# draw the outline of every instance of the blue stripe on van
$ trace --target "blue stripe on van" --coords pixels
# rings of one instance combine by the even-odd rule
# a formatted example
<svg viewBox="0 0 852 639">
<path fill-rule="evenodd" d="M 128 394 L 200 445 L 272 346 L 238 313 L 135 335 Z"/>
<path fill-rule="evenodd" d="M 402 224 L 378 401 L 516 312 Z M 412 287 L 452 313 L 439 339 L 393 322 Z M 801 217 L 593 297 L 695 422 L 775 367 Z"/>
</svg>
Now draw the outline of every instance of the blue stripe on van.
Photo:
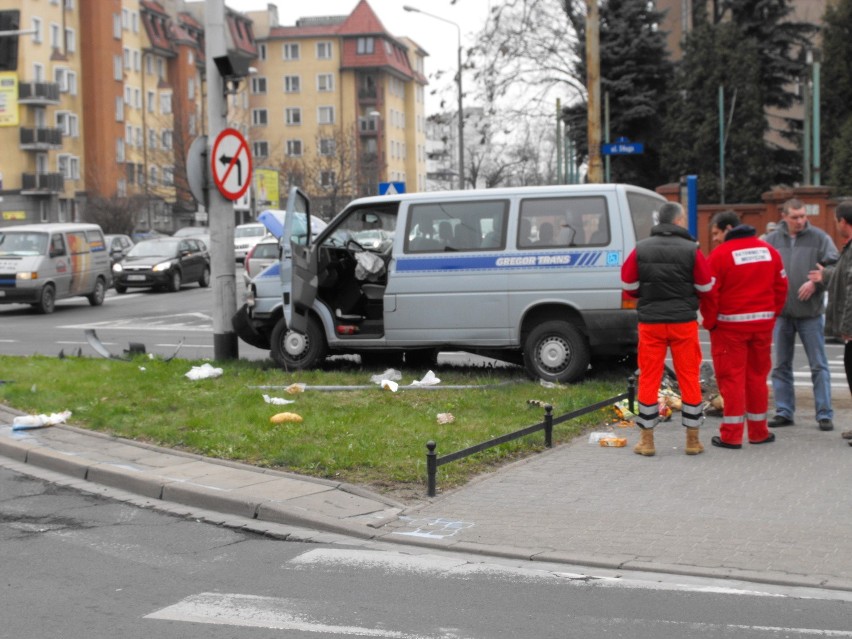
<svg viewBox="0 0 852 639">
<path fill-rule="evenodd" d="M 278 279 L 280 276 L 280 262 L 275 262 L 267 267 L 256 276 L 256 279 L 260 279 L 273 278 Z"/>
<path fill-rule="evenodd" d="M 526 253 L 478 255 L 471 256 L 437 255 L 418 257 L 402 257 L 397 259 L 395 269 L 399 272 L 471 271 L 494 270 L 522 270 L 548 268 L 613 267 L 620 266 L 621 258 L 619 251 L 609 251 L 592 250 L 588 251 L 552 252 L 536 254 Z"/>
</svg>

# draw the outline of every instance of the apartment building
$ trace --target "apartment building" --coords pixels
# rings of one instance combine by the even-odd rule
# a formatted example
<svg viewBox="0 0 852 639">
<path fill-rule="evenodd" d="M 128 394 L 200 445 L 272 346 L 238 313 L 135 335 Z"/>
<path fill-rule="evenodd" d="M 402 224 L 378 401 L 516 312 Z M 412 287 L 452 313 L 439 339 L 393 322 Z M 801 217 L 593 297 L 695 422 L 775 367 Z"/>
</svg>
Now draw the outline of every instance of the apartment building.
<svg viewBox="0 0 852 639">
<path fill-rule="evenodd" d="M 324 215 L 332 215 L 351 197 L 376 193 L 380 182 L 404 182 L 408 191 L 425 190 L 426 160 L 424 88 L 426 84 L 423 68 L 426 52 L 410 39 L 395 37 L 387 31 L 366 0 L 361 0 L 349 15 L 301 18 L 294 26 L 279 26 L 276 12 L 247 13 L 255 25 L 258 45 L 257 73 L 250 78 L 251 140 L 255 166 L 279 170 L 283 188 L 295 183 L 308 190 Z"/>
</svg>

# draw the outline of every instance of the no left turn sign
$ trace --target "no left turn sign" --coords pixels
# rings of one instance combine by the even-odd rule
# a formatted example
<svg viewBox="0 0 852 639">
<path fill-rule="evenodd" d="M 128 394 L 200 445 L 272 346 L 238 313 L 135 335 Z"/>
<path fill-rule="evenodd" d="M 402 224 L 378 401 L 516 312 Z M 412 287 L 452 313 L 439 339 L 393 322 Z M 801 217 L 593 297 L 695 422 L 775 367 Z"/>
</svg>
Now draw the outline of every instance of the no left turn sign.
<svg viewBox="0 0 852 639">
<path fill-rule="evenodd" d="M 214 181 L 220 193 L 227 199 L 233 201 L 242 197 L 251 184 L 252 160 L 247 141 L 238 131 L 232 128 L 225 128 L 217 137 L 212 148 L 211 159 L 211 172 Z"/>
</svg>

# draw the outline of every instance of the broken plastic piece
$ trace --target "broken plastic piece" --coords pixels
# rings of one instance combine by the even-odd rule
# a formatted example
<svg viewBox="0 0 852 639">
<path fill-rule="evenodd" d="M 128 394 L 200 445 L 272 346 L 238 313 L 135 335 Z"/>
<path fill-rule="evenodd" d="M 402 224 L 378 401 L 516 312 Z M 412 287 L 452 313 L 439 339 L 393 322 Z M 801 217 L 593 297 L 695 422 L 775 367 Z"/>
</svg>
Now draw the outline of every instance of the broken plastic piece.
<svg viewBox="0 0 852 639">
<path fill-rule="evenodd" d="M 192 381 L 203 379 L 220 377 L 223 373 L 222 368 L 216 368 L 208 363 L 206 363 L 201 366 L 192 367 L 192 369 L 184 375 Z"/>
</svg>

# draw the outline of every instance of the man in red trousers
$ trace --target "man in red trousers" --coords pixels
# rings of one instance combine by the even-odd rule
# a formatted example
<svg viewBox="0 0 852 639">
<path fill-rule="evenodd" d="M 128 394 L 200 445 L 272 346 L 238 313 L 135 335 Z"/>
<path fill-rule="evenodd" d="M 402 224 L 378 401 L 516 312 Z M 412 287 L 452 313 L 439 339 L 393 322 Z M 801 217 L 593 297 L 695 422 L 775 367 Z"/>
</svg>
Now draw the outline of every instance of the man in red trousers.
<svg viewBox="0 0 852 639">
<path fill-rule="evenodd" d="M 776 438 L 767 428 L 768 391 L 767 378 L 772 366 L 771 352 L 774 324 L 785 305 L 788 283 L 781 256 L 772 246 L 757 238 L 754 227 L 740 224 L 735 212 L 725 211 L 714 215 L 711 226 L 724 232 L 724 241 L 712 251 L 708 260 L 715 279 L 713 290 L 700 301 L 704 327 L 711 332 L 711 352 L 720 393 L 724 401 L 723 418 L 719 436 L 712 437 L 711 441 L 714 446 L 731 449 L 741 449 L 745 427 L 748 427 L 748 442 L 754 444 L 772 443 Z"/>
</svg>

